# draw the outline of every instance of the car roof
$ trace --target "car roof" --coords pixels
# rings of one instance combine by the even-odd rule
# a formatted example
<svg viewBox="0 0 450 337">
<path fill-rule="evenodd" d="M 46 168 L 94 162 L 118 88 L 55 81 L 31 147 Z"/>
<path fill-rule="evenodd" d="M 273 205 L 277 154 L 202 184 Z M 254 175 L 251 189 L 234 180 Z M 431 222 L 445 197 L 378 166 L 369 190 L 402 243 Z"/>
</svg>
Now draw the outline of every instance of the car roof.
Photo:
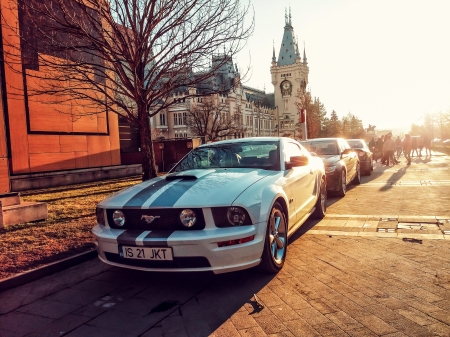
<svg viewBox="0 0 450 337">
<path fill-rule="evenodd" d="M 343 138 L 339 137 L 330 137 L 328 138 L 314 138 L 300 141 L 300 143 L 304 142 L 315 141 L 319 141 L 336 140 L 344 140 Z"/>
<path fill-rule="evenodd" d="M 213 142 L 208 143 L 200 145 L 200 147 L 207 146 L 212 146 L 224 144 L 236 144 L 246 142 L 268 141 L 275 141 L 288 140 L 295 141 L 294 139 L 286 137 L 249 137 L 247 138 L 240 138 L 234 139 L 224 140 Z"/>
</svg>

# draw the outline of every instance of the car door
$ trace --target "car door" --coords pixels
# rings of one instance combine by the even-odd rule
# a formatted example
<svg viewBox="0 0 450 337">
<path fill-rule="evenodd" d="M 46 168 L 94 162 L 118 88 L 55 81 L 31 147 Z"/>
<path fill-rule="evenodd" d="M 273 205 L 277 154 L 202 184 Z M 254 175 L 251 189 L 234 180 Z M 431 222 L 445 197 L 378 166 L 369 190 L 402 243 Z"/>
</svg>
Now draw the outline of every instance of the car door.
<svg viewBox="0 0 450 337">
<path fill-rule="evenodd" d="M 342 139 L 340 139 L 338 143 L 339 145 L 342 159 L 341 159 L 346 167 L 347 171 L 347 183 L 349 183 L 355 177 L 356 171 L 357 156 L 355 152 L 354 151 L 349 153 L 350 154 L 341 154 L 346 150 L 351 149 L 351 148 L 347 142 Z"/>
<path fill-rule="evenodd" d="M 293 209 L 293 214 L 290 218 L 289 225 L 291 226 L 308 213 L 310 208 L 308 206 L 311 201 L 314 189 L 314 185 L 315 177 L 309 164 L 305 166 L 292 167 L 287 174 L 288 179 L 290 187 L 288 196 L 290 203 L 290 210 Z M 305 154 L 302 150 L 299 145 L 293 142 L 286 141 L 284 145 L 285 163 L 289 163 L 291 157 L 298 156 L 304 156 Z"/>
</svg>

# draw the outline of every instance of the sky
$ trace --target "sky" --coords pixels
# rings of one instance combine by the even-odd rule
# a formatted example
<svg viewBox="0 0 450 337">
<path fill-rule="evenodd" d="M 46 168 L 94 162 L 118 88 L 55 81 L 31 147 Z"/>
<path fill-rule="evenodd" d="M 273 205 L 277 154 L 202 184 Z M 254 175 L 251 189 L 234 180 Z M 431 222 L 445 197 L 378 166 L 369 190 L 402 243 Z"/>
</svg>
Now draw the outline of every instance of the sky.
<svg viewBox="0 0 450 337">
<path fill-rule="evenodd" d="M 376 129 L 403 129 L 408 132 L 412 124 L 422 124 L 425 113 L 450 112 L 450 18 L 450 0 L 430 0 L 426 1 L 408 0 L 252 0 L 255 18 L 254 32 L 244 49 L 237 55 L 236 60 L 240 69 L 251 66 L 251 76 L 244 85 L 270 92 L 275 91 L 271 82 L 270 68 L 274 41 L 276 58 L 278 55 L 284 30 L 285 8 L 291 8 L 292 24 L 303 56 L 303 41 L 305 45 L 309 69 L 309 88 L 313 97 L 319 97 L 330 117 L 332 109 L 341 117 L 350 113 L 363 120 L 363 126 L 376 125 Z"/>
</svg>

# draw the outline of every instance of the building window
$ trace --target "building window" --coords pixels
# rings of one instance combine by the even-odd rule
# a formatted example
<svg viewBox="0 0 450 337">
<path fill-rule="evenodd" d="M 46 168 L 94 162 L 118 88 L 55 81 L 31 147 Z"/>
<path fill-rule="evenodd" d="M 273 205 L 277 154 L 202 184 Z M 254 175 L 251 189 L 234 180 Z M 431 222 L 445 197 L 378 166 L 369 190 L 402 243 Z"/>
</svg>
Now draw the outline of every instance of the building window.
<svg viewBox="0 0 450 337">
<path fill-rule="evenodd" d="M 186 125 L 186 113 L 174 113 L 174 124 L 175 126 Z"/>
<path fill-rule="evenodd" d="M 166 116 L 164 112 L 160 112 L 159 116 L 160 118 L 160 125 L 162 126 L 166 126 Z"/>
</svg>

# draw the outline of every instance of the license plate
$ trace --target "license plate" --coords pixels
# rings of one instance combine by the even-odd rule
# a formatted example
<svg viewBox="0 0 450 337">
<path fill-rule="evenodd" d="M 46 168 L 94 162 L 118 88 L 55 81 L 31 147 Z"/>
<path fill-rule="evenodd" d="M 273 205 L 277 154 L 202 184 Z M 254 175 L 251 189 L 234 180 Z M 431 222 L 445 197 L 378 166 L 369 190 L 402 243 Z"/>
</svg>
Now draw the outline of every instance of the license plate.
<svg viewBox="0 0 450 337">
<path fill-rule="evenodd" d="M 139 247 L 119 246 L 119 253 L 121 257 L 130 259 L 151 260 L 173 260 L 172 249 L 169 247 L 162 247 L 158 248 L 148 247 Z"/>
</svg>

